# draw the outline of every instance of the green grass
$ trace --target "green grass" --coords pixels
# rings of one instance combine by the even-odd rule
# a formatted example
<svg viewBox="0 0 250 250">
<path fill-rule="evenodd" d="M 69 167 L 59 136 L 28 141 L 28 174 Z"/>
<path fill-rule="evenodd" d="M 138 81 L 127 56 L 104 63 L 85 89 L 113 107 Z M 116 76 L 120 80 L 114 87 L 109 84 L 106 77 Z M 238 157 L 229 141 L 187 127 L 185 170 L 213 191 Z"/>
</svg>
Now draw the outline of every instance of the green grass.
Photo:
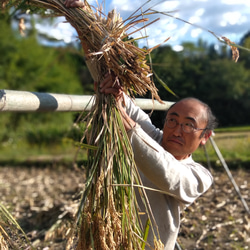
<svg viewBox="0 0 250 250">
<path fill-rule="evenodd" d="M 235 127 L 219 128 L 215 129 L 215 133 L 226 132 L 250 132 L 250 126 L 244 126 L 240 127 Z"/>
<path fill-rule="evenodd" d="M 28 165 L 37 164 L 37 165 L 41 164 L 54 163 L 59 162 L 65 164 L 69 164 L 73 163 L 75 155 L 77 151 L 77 147 L 73 141 L 66 138 L 64 138 L 56 144 L 45 144 L 47 143 L 39 144 L 34 144 L 30 145 L 30 144 L 26 142 L 21 140 L 17 142 L 10 142 L 2 144 L 0 148 L 1 152 L 0 159 L 0 164 L 4 165 L 8 164 L 9 165 L 22 165 L 26 164 Z M 79 161 L 86 161 L 86 152 L 82 150 L 81 151 L 77 159 Z"/>
<path fill-rule="evenodd" d="M 70 163 L 73 162 L 77 148 L 72 140 L 68 139 L 66 136 L 58 140 L 58 136 L 53 142 L 53 139 L 43 141 L 43 143 L 33 142 L 17 135 L 16 137 L 7 141 L 1 143 L 0 148 L 1 152 L 0 159 L 0 164 L 24 164 L 56 162 Z M 250 162 L 250 156 L 249 152 L 250 144 L 250 126 L 246 127 L 237 127 L 217 129 L 213 138 L 221 152 L 228 165 L 239 166 L 243 166 Z M 207 141 L 206 148 L 210 161 L 217 166 L 221 166 L 219 159 L 210 141 Z M 199 148 L 193 155 L 194 160 L 201 162 L 206 163 L 207 159 L 203 148 Z M 81 161 L 86 161 L 86 152 L 82 149 L 79 156 L 77 159 Z"/>
<path fill-rule="evenodd" d="M 230 165 L 235 167 L 238 166 L 244 166 L 250 162 L 250 156 L 249 152 L 250 144 L 250 127 L 235 127 L 233 128 L 227 128 L 217 129 L 213 138 L 221 153 L 226 162 Z M 217 166 L 222 166 L 219 159 L 210 141 L 206 142 L 206 148 L 208 156 L 210 161 Z M 204 162 L 208 162 L 205 153 L 204 148 L 200 148 L 193 154 L 193 158 L 197 161 Z"/>
<path fill-rule="evenodd" d="M 53 162 L 73 162 L 77 149 L 74 142 L 79 142 L 82 136 L 82 129 L 84 128 L 84 124 L 77 126 L 73 124 L 73 115 L 58 113 L 22 114 L 5 113 L 2 115 L 0 137 L 0 148 L 1 152 L 0 157 L 0 164 L 4 165 L 9 164 L 25 164 Z M 84 154 L 80 154 L 80 159 L 86 159 L 86 151 Z"/>
</svg>

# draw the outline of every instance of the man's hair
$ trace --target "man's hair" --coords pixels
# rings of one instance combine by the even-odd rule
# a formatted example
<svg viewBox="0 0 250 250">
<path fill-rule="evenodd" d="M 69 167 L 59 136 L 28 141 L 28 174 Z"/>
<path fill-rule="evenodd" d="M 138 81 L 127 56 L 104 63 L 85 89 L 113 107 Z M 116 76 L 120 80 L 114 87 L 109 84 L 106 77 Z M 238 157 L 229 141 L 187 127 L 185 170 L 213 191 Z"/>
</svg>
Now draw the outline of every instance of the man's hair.
<svg viewBox="0 0 250 250">
<path fill-rule="evenodd" d="M 167 115 L 169 110 L 173 107 L 178 103 L 185 100 L 194 100 L 198 102 L 205 108 L 206 114 L 206 121 L 207 123 L 206 128 L 201 135 L 202 137 L 206 132 L 207 131 L 212 131 L 218 126 L 218 122 L 216 117 L 214 115 L 211 109 L 207 104 L 196 98 L 191 97 L 187 97 L 187 98 L 182 99 L 175 103 L 170 106 L 166 113 L 165 118 Z"/>
</svg>

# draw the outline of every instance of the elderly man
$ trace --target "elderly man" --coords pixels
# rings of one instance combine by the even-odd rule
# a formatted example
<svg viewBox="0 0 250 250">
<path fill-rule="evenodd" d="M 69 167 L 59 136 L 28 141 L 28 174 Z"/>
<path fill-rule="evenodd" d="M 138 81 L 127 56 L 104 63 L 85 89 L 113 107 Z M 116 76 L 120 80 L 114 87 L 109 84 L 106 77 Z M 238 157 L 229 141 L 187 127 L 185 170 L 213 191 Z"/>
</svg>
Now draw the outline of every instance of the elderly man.
<svg viewBox="0 0 250 250">
<path fill-rule="evenodd" d="M 131 143 L 133 149 L 135 161 L 138 168 L 144 186 L 161 192 L 147 190 L 146 192 L 154 218 L 158 227 L 161 241 L 164 245 L 164 250 L 170 250 L 174 249 L 180 225 L 180 214 L 183 209 L 208 190 L 212 183 L 213 179 L 208 170 L 192 159 L 192 153 L 201 145 L 205 145 L 216 125 L 216 120 L 210 109 L 205 103 L 193 98 L 187 98 L 180 101 L 171 106 L 167 113 L 163 130 L 157 129 L 152 123 L 147 114 L 142 111 L 139 107 L 135 106 L 131 99 L 123 93 L 119 82 L 115 84 L 111 75 L 107 75 L 103 82 L 99 85 L 99 91 L 105 94 L 113 94 L 117 99 L 122 114 L 124 125 Z M 65 0 L 65 7 L 84 7 L 84 3 L 78 0 Z M 147 240 L 150 245 L 154 247 L 154 239 L 152 231 L 150 231 Z M 138 201 L 141 212 L 146 211 L 143 203 L 138 195 Z M 141 219 L 145 225 L 148 219 L 145 212 Z M 126 103 L 124 107 L 122 103 Z"/>
<path fill-rule="evenodd" d="M 208 190 L 212 183 L 213 179 L 209 171 L 198 163 L 192 159 L 192 153 L 201 145 L 205 145 L 217 123 L 209 107 L 204 103 L 194 98 L 187 98 L 179 101 L 170 107 L 167 113 L 163 130 L 157 129 L 152 123 L 148 115 L 138 107 L 134 105 L 133 101 L 122 92 L 122 88 L 115 84 L 115 86 L 109 76 L 100 85 L 100 92 L 107 94 L 112 94 L 117 98 L 123 118 L 124 125 L 131 143 L 133 149 L 135 161 L 138 168 L 144 186 L 154 189 L 160 190 L 165 192 L 147 191 L 147 195 L 160 235 L 165 250 L 169 250 L 174 249 L 180 225 L 180 214 L 183 209 Z M 152 247 L 154 244 L 153 233 L 149 232 L 148 241 Z M 142 202 L 138 196 L 138 200 L 141 212 L 146 211 Z M 141 217 L 144 224 L 147 220 L 146 215 Z M 122 104 L 121 98 L 125 104 Z"/>
</svg>

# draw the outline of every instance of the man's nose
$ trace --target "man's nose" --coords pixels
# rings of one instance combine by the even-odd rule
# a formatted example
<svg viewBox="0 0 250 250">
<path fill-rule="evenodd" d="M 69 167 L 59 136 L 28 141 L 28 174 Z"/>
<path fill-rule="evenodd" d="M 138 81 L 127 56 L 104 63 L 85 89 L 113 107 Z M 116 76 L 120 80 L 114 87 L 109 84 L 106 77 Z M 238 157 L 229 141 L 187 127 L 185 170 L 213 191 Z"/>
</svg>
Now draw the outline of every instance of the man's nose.
<svg viewBox="0 0 250 250">
<path fill-rule="evenodd" d="M 182 129 L 182 124 L 177 124 L 177 125 L 174 129 L 174 135 L 178 136 L 182 134 L 183 130 Z"/>
</svg>

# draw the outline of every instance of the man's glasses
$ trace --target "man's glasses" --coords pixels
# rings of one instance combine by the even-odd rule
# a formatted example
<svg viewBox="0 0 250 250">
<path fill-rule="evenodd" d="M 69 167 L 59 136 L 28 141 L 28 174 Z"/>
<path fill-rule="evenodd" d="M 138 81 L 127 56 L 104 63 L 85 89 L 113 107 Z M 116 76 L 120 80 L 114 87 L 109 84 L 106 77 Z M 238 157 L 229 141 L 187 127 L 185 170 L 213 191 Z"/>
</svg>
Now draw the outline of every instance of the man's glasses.
<svg viewBox="0 0 250 250">
<path fill-rule="evenodd" d="M 196 132 L 197 131 L 202 130 L 206 130 L 207 128 L 202 129 L 200 128 L 195 128 L 194 124 L 190 122 L 181 123 L 177 122 L 177 120 L 173 118 L 167 118 L 165 122 L 167 127 L 172 129 L 176 127 L 178 126 L 176 125 L 180 125 L 183 131 L 183 132 L 188 133 Z"/>
</svg>

